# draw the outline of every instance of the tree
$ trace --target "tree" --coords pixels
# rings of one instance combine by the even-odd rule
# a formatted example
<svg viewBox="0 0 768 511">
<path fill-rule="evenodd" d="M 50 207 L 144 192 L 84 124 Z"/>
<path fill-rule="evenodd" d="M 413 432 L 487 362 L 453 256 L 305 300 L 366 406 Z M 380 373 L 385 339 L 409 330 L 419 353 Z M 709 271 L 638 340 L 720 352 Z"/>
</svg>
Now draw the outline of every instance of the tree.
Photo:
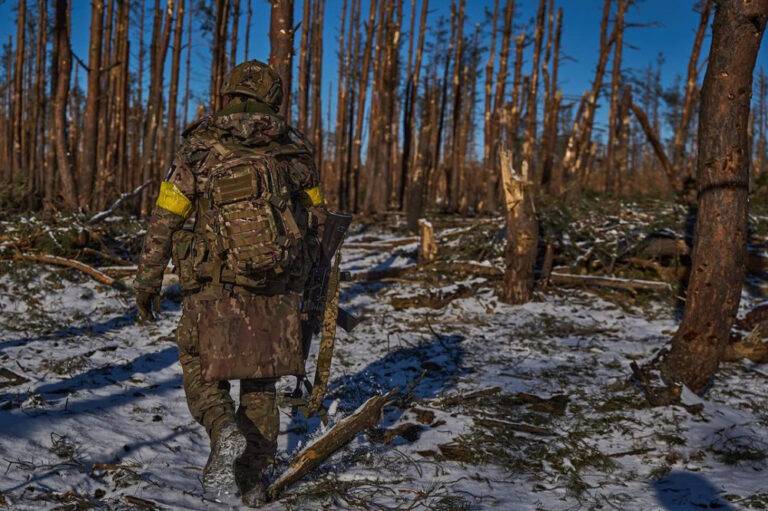
<svg viewBox="0 0 768 511">
<path fill-rule="evenodd" d="M 683 320 L 671 343 L 671 349 L 662 362 L 663 373 L 671 381 L 684 383 L 695 392 L 702 392 L 716 371 L 728 340 L 738 307 L 745 273 L 749 174 L 748 127 L 754 66 L 768 18 L 768 0 L 746 2 L 739 0 L 722 0 L 716 3 L 712 40 L 702 91 L 699 117 L 697 174 L 698 186 L 698 209 L 691 272 Z"/>
<path fill-rule="evenodd" d="M 100 134 L 98 129 L 100 104 L 101 84 L 101 59 L 103 40 L 104 0 L 93 0 L 92 5 L 87 80 L 88 89 L 84 116 L 83 131 L 83 146 L 79 171 L 78 196 L 79 206 L 85 210 L 89 210 L 97 167 L 97 146 Z"/>
<path fill-rule="evenodd" d="M 292 73 L 294 29 L 293 22 L 293 0 L 271 0 L 271 11 L 269 35 L 270 45 L 269 63 L 281 78 L 283 86 L 283 100 L 280 111 L 283 117 L 290 120 L 291 112 Z"/>
<path fill-rule="evenodd" d="M 57 169 L 61 185 L 61 194 L 65 207 L 73 211 L 77 206 L 77 187 L 73 170 L 68 143 L 66 111 L 70 88 L 70 81 L 72 66 L 72 57 L 69 42 L 71 7 L 69 0 L 56 0 L 54 36 L 57 56 L 56 86 L 53 107 L 53 144 L 55 148 Z"/>
</svg>

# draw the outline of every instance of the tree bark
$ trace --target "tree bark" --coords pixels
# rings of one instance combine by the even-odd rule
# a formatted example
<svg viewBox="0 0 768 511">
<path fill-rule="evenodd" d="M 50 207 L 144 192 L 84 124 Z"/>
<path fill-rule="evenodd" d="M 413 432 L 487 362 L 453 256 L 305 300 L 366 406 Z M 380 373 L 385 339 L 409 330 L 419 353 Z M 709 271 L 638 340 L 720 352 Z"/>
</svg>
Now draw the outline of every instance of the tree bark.
<svg viewBox="0 0 768 511">
<path fill-rule="evenodd" d="M 291 114 L 292 68 L 293 56 L 293 0 L 271 0 L 271 11 L 269 35 L 270 41 L 270 47 L 269 64 L 281 78 L 283 89 L 283 99 L 280 111 L 281 115 L 290 122 Z"/>
<path fill-rule="evenodd" d="M 741 0 L 722 0 L 717 3 L 714 18 L 712 42 L 701 94 L 697 174 L 699 196 L 691 275 L 686 298 L 686 307 L 680 328 L 672 339 L 671 350 L 662 362 L 663 372 L 669 380 L 685 383 L 693 392 L 702 392 L 716 371 L 730 336 L 730 330 L 737 312 L 745 272 L 747 228 L 749 161 L 747 136 L 754 66 L 768 17 L 768 0 L 745 2 Z"/>
</svg>

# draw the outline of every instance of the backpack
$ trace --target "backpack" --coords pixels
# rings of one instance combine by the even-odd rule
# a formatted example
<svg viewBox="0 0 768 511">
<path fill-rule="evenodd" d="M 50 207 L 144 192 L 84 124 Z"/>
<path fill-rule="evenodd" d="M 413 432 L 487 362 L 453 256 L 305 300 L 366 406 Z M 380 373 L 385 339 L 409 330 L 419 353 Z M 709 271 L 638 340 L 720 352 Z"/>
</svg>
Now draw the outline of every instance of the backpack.
<svg viewBox="0 0 768 511">
<path fill-rule="evenodd" d="M 216 262 L 211 279 L 257 287 L 284 274 L 294 271 L 297 264 L 301 264 L 301 250 L 303 234 L 294 217 L 294 206 L 281 164 L 274 155 L 262 150 L 258 151 L 247 147 L 232 151 L 215 144 L 220 161 L 212 166 L 203 188 L 203 222 L 208 241 L 209 258 Z"/>
</svg>

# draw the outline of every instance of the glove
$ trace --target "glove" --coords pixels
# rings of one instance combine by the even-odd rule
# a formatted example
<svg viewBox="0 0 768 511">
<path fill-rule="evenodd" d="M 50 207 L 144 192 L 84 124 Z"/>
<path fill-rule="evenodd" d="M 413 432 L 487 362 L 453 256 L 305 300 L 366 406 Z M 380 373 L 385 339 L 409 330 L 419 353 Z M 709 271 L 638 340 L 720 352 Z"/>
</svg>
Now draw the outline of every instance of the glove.
<svg viewBox="0 0 768 511">
<path fill-rule="evenodd" d="M 135 298 L 140 320 L 143 322 L 150 322 L 155 320 L 155 312 L 160 312 L 160 294 L 156 291 L 136 291 L 136 298 Z"/>
</svg>

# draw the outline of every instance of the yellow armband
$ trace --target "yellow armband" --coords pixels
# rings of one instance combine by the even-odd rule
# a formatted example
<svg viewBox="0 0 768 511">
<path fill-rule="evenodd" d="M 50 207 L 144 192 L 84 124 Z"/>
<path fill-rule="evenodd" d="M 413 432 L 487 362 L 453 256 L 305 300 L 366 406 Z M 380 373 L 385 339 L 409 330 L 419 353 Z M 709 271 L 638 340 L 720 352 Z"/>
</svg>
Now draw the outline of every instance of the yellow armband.
<svg viewBox="0 0 768 511">
<path fill-rule="evenodd" d="M 310 207 L 317 206 L 324 204 L 325 200 L 321 189 L 318 185 L 314 187 L 302 190 L 302 202 L 306 207 Z"/>
<path fill-rule="evenodd" d="M 192 209 L 192 203 L 178 188 L 175 184 L 167 181 L 162 181 L 160 187 L 160 192 L 156 204 L 159 207 L 184 218 L 188 217 Z"/>
</svg>

